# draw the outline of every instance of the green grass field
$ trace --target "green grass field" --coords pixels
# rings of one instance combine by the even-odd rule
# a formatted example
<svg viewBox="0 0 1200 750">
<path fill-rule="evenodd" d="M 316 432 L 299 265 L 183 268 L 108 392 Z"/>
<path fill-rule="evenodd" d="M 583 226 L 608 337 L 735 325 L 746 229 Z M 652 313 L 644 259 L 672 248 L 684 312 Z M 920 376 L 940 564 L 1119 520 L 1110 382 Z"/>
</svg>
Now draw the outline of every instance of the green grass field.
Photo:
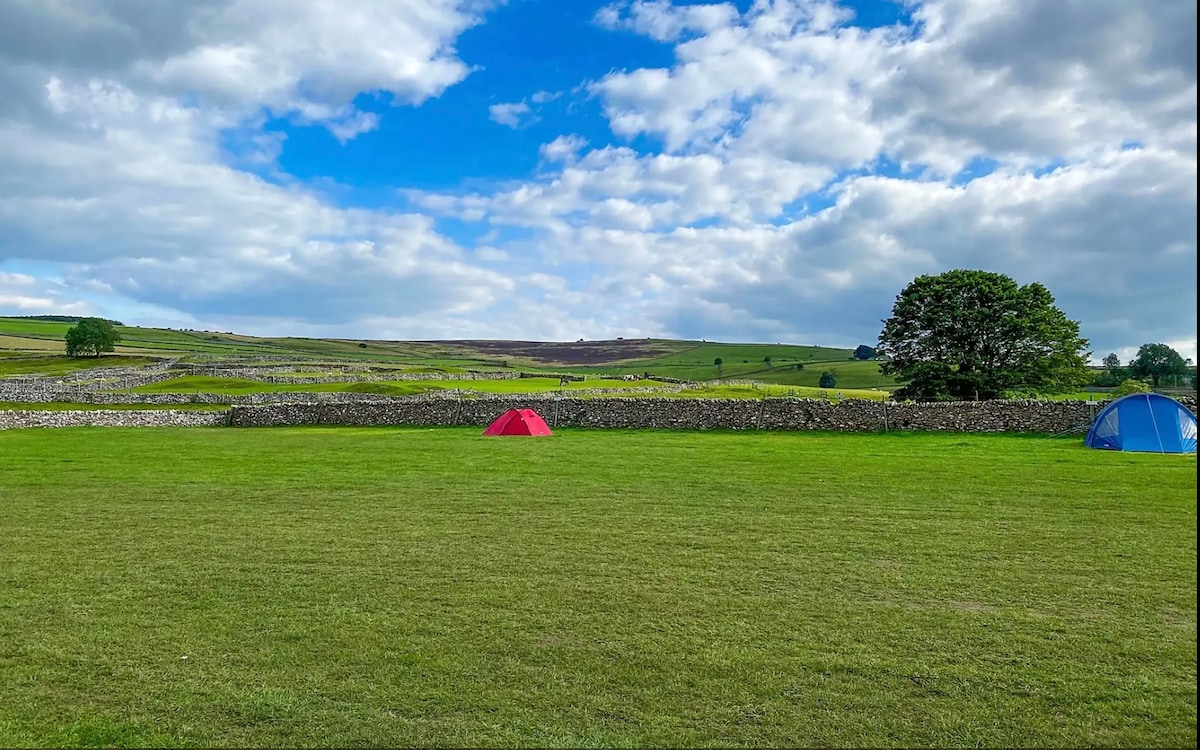
<svg viewBox="0 0 1200 750">
<path fill-rule="evenodd" d="M 0 377 L 25 375 L 56 376 L 66 375 L 99 367 L 140 367 L 151 363 L 155 360 L 147 357 L 109 354 L 96 358 L 91 357 L 75 358 L 59 355 L 24 356 L 14 355 L 0 360 Z"/>
<path fill-rule="evenodd" d="M 620 340 L 581 344 L 565 342 L 525 345 L 520 342 L 364 341 L 334 339 L 264 338 L 235 334 L 122 326 L 117 328 L 122 338 L 119 350 L 127 354 L 148 353 L 194 360 L 240 356 L 265 356 L 281 360 L 402 365 L 460 369 L 505 367 L 534 371 L 623 375 L 647 372 L 687 380 L 752 377 L 780 384 L 814 386 L 827 362 L 838 368 L 846 367 L 846 381 L 839 386 L 851 388 L 870 388 L 896 385 L 867 363 L 849 361 L 850 350 L 827 347 L 778 344 L 751 344 L 668 340 Z M 0 351 L 61 351 L 69 323 L 0 317 Z M 724 362 L 720 372 L 712 363 L 719 356 Z M 807 371 L 795 371 L 795 363 L 804 363 Z M 771 368 L 763 360 L 771 356 Z"/>
<path fill-rule="evenodd" d="M 0 431 L 0 686 L 0 746 L 1123 746 L 1196 746 L 1196 458 L 1091 451 L 1074 439 L 948 434 L 865 435 L 564 430 L 549 439 L 483 439 L 477 429 L 97 429 Z"/>
</svg>

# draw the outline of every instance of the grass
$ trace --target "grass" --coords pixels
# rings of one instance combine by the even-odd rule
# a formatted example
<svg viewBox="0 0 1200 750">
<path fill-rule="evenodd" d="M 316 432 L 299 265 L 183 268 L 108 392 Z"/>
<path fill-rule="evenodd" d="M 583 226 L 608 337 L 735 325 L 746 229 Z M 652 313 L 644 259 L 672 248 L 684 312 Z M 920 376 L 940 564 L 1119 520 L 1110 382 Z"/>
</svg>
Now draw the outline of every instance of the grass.
<svg viewBox="0 0 1200 750">
<path fill-rule="evenodd" d="M 63 355 L 28 356 L 6 357 L 0 360 L 0 377 L 19 375 L 36 375 L 59 376 L 99 367 L 140 367 L 155 361 L 147 357 L 107 354 L 97 358 L 90 357 L 74 358 Z"/>
<path fill-rule="evenodd" d="M 168 380 L 137 387 L 130 390 L 139 393 L 211 393 L 227 395 L 241 395 L 253 393 L 288 392 L 354 392 L 393 395 L 410 395 L 432 390 L 467 390 L 485 393 L 530 393 L 579 390 L 594 388 L 665 387 L 663 383 L 652 381 L 591 380 L 573 382 L 560 388 L 558 378 L 526 378 L 503 380 L 449 380 L 328 383 L 298 383 L 292 384 L 266 383 L 249 379 L 208 376 L 184 376 Z"/>
<path fill-rule="evenodd" d="M 678 396 L 693 398 L 752 398 L 792 396 L 802 398 L 835 399 L 839 393 L 843 398 L 883 400 L 889 395 L 887 391 L 866 389 L 821 388 L 802 386 L 764 385 L 706 385 L 695 388 L 689 388 L 680 392 Z"/>
<path fill-rule="evenodd" d="M 622 389 L 638 389 L 633 395 L 647 395 L 639 389 L 658 389 L 665 396 L 692 398 L 753 398 L 789 396 L 816 398 L 833 398 L 838 392 L 847 398 L 863 398 L 882 400 L 887 393 L 875 390 L 827 389 L 773 385 L 754 386 L 744 385 L 703 386 L 675 392 L 672 386 L 653 380 L 628 381 L 603 379 L 576 381 L 560 386 L 558 378 L 526 378 L 502 380 L 458 380 L 275 384 L 246 379 L 208 376 L 184 376 L 179 378 L 137 387 L 131 390 L 138 393 L 211 393 L 225 395 L 278 392 L 355 392 L 388 395 L 411 395 L 434 390 L 458 390 L 481 393 L 504 394 L 561 392 L 568 393 L 600 388 L 618 391 Z"/>
<path fill-rule="evenodd" d="M 1196 459 L 1090 451 L 1075 441 L 1012 436 L 642 432 L 562 430 L 548 439 L 488 439 L 473 429 L 109 429 L 0 431 L 0 530 L 0 745 L 7 746 L 1093 746 L 1196 746 Z"/>
</svg>

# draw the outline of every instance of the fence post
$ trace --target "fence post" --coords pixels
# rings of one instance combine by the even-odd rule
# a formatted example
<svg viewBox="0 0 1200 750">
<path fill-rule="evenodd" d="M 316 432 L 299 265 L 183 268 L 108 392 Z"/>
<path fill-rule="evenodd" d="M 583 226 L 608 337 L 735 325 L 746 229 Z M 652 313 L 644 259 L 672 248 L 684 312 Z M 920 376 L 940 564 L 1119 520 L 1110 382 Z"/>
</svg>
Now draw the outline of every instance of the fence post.
<svg viewBox="0 0 1200 750">
<path fill-rule="evenodd" d="M 888 415 L 888 407 L 886 398 L 882 403 L 883 409 L 883 428 L 886 433 L 889 430 Z"/>
<path fill-rule="evenodd" d="M 756 430 L 762 430 L 762 423 L 767 395 L 765 392 L 760 401 L 756 423 Z"/>
</svg>

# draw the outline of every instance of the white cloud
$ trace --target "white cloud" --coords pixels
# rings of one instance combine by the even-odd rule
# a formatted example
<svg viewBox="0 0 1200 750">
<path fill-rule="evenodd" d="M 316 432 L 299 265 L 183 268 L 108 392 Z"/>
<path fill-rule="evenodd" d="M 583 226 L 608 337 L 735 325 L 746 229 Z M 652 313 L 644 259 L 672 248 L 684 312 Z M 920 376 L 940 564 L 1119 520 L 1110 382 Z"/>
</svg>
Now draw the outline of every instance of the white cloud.
<svg viewBox="0 0 1200 750">
<path fill-rule="evenodd" d="M 526 179 L 451 195 L 400 189 L 417 211 L 342 208 L 276 171 L 269 181 L 238 168 L 272 166 L 286 142 L 260 127 L 270 114 L 323 125 L 343 141 L 379 126 L 378 116 L 352 107 L 357 94 L 387 91 L 401 104 L 417 104 L 462 80 L 479 61 L 459 60 L 453 42 L 481 13 L 458 2 L 207 0 L 180 4 L 16 0 L 0 5 L 0 250 L 0 263 L 53 263 L 61 282 L 0 276 L 0 306 L 88 304 L 102 298 L 149 319 L 175 314 L 229 330 L 364 336 L 558 338 L 665 335 L 851 345 L 871 342 L 898 292 L 914 275 L 965 266 L 986 268 L 1045 283 L 1102 354 L 1161 339 L 1195 356 L 1196 192 L 1195 2 L 1128 3 L 1123 0 L 933 0 L 909 5 L 919 26 L 858 30 L 847 9 L 823 0 L 759 0 L 742 14 L 731 4 L 618 3 L 598 12 L 597 24 L 670 44 L 675 58 L 669 67 L 600 71 L 580 89 L 596 98 L 621 144 L 610 145 L 576 122 L 539 148 L 537 172 Z M 528 97 L 488 108 L 495 122 L 516 129 L 550 113 L 561 94 L 533 83 Z M 484 237 L 461 246 L 440 233 L 432 215 L 484 223 Z"/>
<path fill-rule="evenodd" d="M 573 160 L 581 149 L 588 145 L 588 141 L 583 137 L 576 135 L 565 135 L 555 138 L 552 142 L 541 145 L 539 152 L 542 159 L 548 162 L 560 162 Z"/>
<path fill-rule="evenodd" d="M 502 103 L 488 106 L 489 114 L 491 119 L 499 124 L 515 129 L 529 122 L 534 118 L 527 118 L 523 120 L 523 116 L 531 114 L 531 109 L 528 103 L 522 102 Z"/>
<path fill-rule="evenodd" d="M 209 106 L 240 113 L 265 108 L 279 114 L 297 113 L 313 121 L 330 121 L 330 128 L 343 139 L 368 130 L 370 117 L 350 108 L 352 99 L 361 92 L 387 91 L 401 103 L 419 103 L 465 78 L 471 69 L 456 57 L 452 44 L 457 35 L 482 19 L 458 0 L 363 0 L 350 4 L 319 0 L 208 0 L 165 4 L 143 0 L 100 5 L 80 0 L 47 3 L 36 0 L 16 0 L 0 8 L 0 61 L 67 76 L 116 81 L 133 90 L 162 97 L 192 97 Z"/>
</svg>

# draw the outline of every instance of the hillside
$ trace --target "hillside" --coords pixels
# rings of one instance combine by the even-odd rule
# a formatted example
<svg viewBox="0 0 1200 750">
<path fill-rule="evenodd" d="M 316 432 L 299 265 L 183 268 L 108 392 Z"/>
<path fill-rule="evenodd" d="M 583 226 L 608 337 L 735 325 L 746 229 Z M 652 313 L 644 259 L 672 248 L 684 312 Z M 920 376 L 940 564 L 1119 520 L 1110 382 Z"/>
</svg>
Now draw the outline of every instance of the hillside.
<svg viewBox="0 0 1200 750">
<path fill-rule="evenodd" d="M 852 350 L 831 347 L 753 343 L 729 343 L 660 339 L 619 339 L 604 341 L 548 342 L 477 340 L 410 341 L 256 337 L 234 333 L 117 326 L 122 341 L 113 354 L 94 360 L 68 360 L 64 355 L 63 338 L 71 323 L 27 318 L 0 318 L 0 374 L 64 372 L 109 364 L 129 364 L 169 357 L 191 362 L 246 361 L 305 364 L 365 364 L 381 370 L 419 368 L 459 370 L 486 368 L 617 376 L 647 374 L 684 380 L 751 379 L 774 384 L 815 386 L 823 370 L 837 371 L 841 388 L 890 388 L 896 384 L 879 373 L 876 363 L 852 360 Z"/>
</svg>

